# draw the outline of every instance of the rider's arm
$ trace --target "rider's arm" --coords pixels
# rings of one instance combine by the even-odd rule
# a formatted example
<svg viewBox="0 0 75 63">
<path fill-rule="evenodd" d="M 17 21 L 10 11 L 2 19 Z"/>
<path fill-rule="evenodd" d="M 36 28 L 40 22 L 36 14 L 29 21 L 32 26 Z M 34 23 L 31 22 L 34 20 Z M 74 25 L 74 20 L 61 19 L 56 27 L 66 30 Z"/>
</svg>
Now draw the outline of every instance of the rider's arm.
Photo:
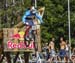
<svg viewBox="0 0 75 63">
<path fill-rule="evenodd" d="M 26 17 L 30 15 L 30 10 L 27 10 L 24 14 L 22 18 L 22 21 L 25 25 Z"/>
<path fill-rule="evenodd" d="M 26 16 L 25 14 L 22 18 L 22 21 L 25 25 L 26 18 L 25 20 Z"/>
</svg>

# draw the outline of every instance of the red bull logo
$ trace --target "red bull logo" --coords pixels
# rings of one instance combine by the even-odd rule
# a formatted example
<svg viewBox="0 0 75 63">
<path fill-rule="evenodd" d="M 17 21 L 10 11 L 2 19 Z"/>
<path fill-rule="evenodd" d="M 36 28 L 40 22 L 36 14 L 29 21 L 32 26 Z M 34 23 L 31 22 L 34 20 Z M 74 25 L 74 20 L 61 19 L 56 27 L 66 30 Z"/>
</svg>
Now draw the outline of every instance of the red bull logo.
<svg viewBox="0 0 75 63">
<path fill-rule="evenodd" d="M 22 49 L 22 48 L 26 48 L 26 46 L 24 42 L 24 33 L 25 32 L 21 31 L 17 33 L 12 35 L 11 38 L 15 40 L 15 39 L 20 41 L 18 42 L 20 43 L 13 42 L 12 40 L 8 40 L 7 45 L 9 49 L 17 48 Z"/>
<path fill-rule="evenodd" d="M 22 31 L 18 32 L 20 33 L 14 34 L 13 33 L 12 38 L 15 39 L 24 39 L 24 34 L 26 34 Z"/>
<path fill-rule="evenodd" d="M 20 34 L 14 34 L 12 37 L 12 38 L 17 39 L 21 38 L 20 37 Z"/>
</svg>

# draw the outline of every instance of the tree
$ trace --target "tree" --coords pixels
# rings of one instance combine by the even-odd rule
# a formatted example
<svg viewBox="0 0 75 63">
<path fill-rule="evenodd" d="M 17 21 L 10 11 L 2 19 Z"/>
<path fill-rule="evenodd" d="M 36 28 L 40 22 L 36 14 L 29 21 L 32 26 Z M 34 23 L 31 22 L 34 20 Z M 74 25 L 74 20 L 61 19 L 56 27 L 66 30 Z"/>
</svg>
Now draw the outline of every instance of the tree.
<svg viewBox="0 0 75 63">
<path fill-rule="evenodd" d="M 67 0 L 37 0 L 37 7 L 38 5 L 37 9 L 40 7 L 45 6 L 45 10 L 44 17 L 43 18 L 44 22 L 41 26 L 41 32 L 42 42 L 49 42 L 50 38 L 55 37 L 58 43 L 58 39 L 60 36 L 64 36 L 67 40 L 68 38 L 68 17 L 67 13 L 68 15 L 67 8 L 68 8 L 67 4 Z M 18 23 L 17 18 L 17 14 L 19 13 L 21 14 L 19 14 L 21 18 L 23 14 L 27 8 L 31 6 L 31 0 L 23 0 L 24 4 L 22 4 L 21 0 L 15 0 L 15 4 L 13 7 L 10 3 L 9 5 L 10 1 L 11 0 L 8 0 L 8 7 L 6 11 L 2 8 L 1 9 L 0 12 L 0 16 L 5 15 L 6 12 L 8 16 L 8 23 L 11 23 L 11 19 L 13 16 L 14 19 L 12 20 L 16 23 L 14 25 Z M 74 41 L 75 37 L 74 39 L 75 35 L 75 25 L 74 27 L 75 23 L 75 0 L 70 0 L 70 4 L 71 8 L 70 7 L 71 11 L 71 33 L 72 43 L 74 43 L 75 39 Z M 3 28 L 6 23 L 3 23 L 1 27 Z M 16 12 L 14 13 L 16 14 L 12 15 L 12 11 Z M 2 6 L 3 8 L 4 3 L 2 1 L 2 3 L 0 2 L 1 5 L 3 3 L 3 5 Z M 1 20 L 2 22 L 4 21 L 2 20 Z"/>
</svg>

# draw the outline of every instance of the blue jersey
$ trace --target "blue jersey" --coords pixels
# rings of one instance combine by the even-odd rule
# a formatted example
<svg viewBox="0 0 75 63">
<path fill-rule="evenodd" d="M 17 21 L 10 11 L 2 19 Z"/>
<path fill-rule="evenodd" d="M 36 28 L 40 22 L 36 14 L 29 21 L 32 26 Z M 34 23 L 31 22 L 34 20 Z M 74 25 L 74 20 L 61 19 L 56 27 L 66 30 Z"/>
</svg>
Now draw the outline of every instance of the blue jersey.
<svg viewBox="0 0 75 63">
<path fill-rule="evenodd" d="M 39 23 L 43 23 L 42 16 L 39 15 L 36 11 L 37 10 L 33 10 L 32 12 L 29 10 L 27 10 L 24 14 L 22 18 L 23 23 L 25 23 L 29 20 L 25 18 L 29 17 L 27 16 L 33 16 L 33 15 L 41 22 Z M 32 19 L 31 20 L 32 22 Z"/>
</svg>

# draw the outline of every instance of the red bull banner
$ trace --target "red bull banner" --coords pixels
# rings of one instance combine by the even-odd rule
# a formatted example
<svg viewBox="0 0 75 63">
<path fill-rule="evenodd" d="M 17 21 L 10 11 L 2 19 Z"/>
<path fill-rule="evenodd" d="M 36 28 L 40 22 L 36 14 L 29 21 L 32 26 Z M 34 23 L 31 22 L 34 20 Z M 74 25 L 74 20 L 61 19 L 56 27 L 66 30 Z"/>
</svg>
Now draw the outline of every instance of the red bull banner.
<svg viewBox="0 0 75 63">
<path fill-rule="evenodd" d="M 3 36 L 4 40 L 3 38 L 4 46 L 4 51 L 23 51 L 27 48 L 25 44 L 24 37 L 25 31 L 18 28 L 3 28 Z M 33 45 L 31 44 L 29 46 L 31 49 Z M 34 48 L 34 47 L 33 46 L 33 48 Z"/>
</svg>

